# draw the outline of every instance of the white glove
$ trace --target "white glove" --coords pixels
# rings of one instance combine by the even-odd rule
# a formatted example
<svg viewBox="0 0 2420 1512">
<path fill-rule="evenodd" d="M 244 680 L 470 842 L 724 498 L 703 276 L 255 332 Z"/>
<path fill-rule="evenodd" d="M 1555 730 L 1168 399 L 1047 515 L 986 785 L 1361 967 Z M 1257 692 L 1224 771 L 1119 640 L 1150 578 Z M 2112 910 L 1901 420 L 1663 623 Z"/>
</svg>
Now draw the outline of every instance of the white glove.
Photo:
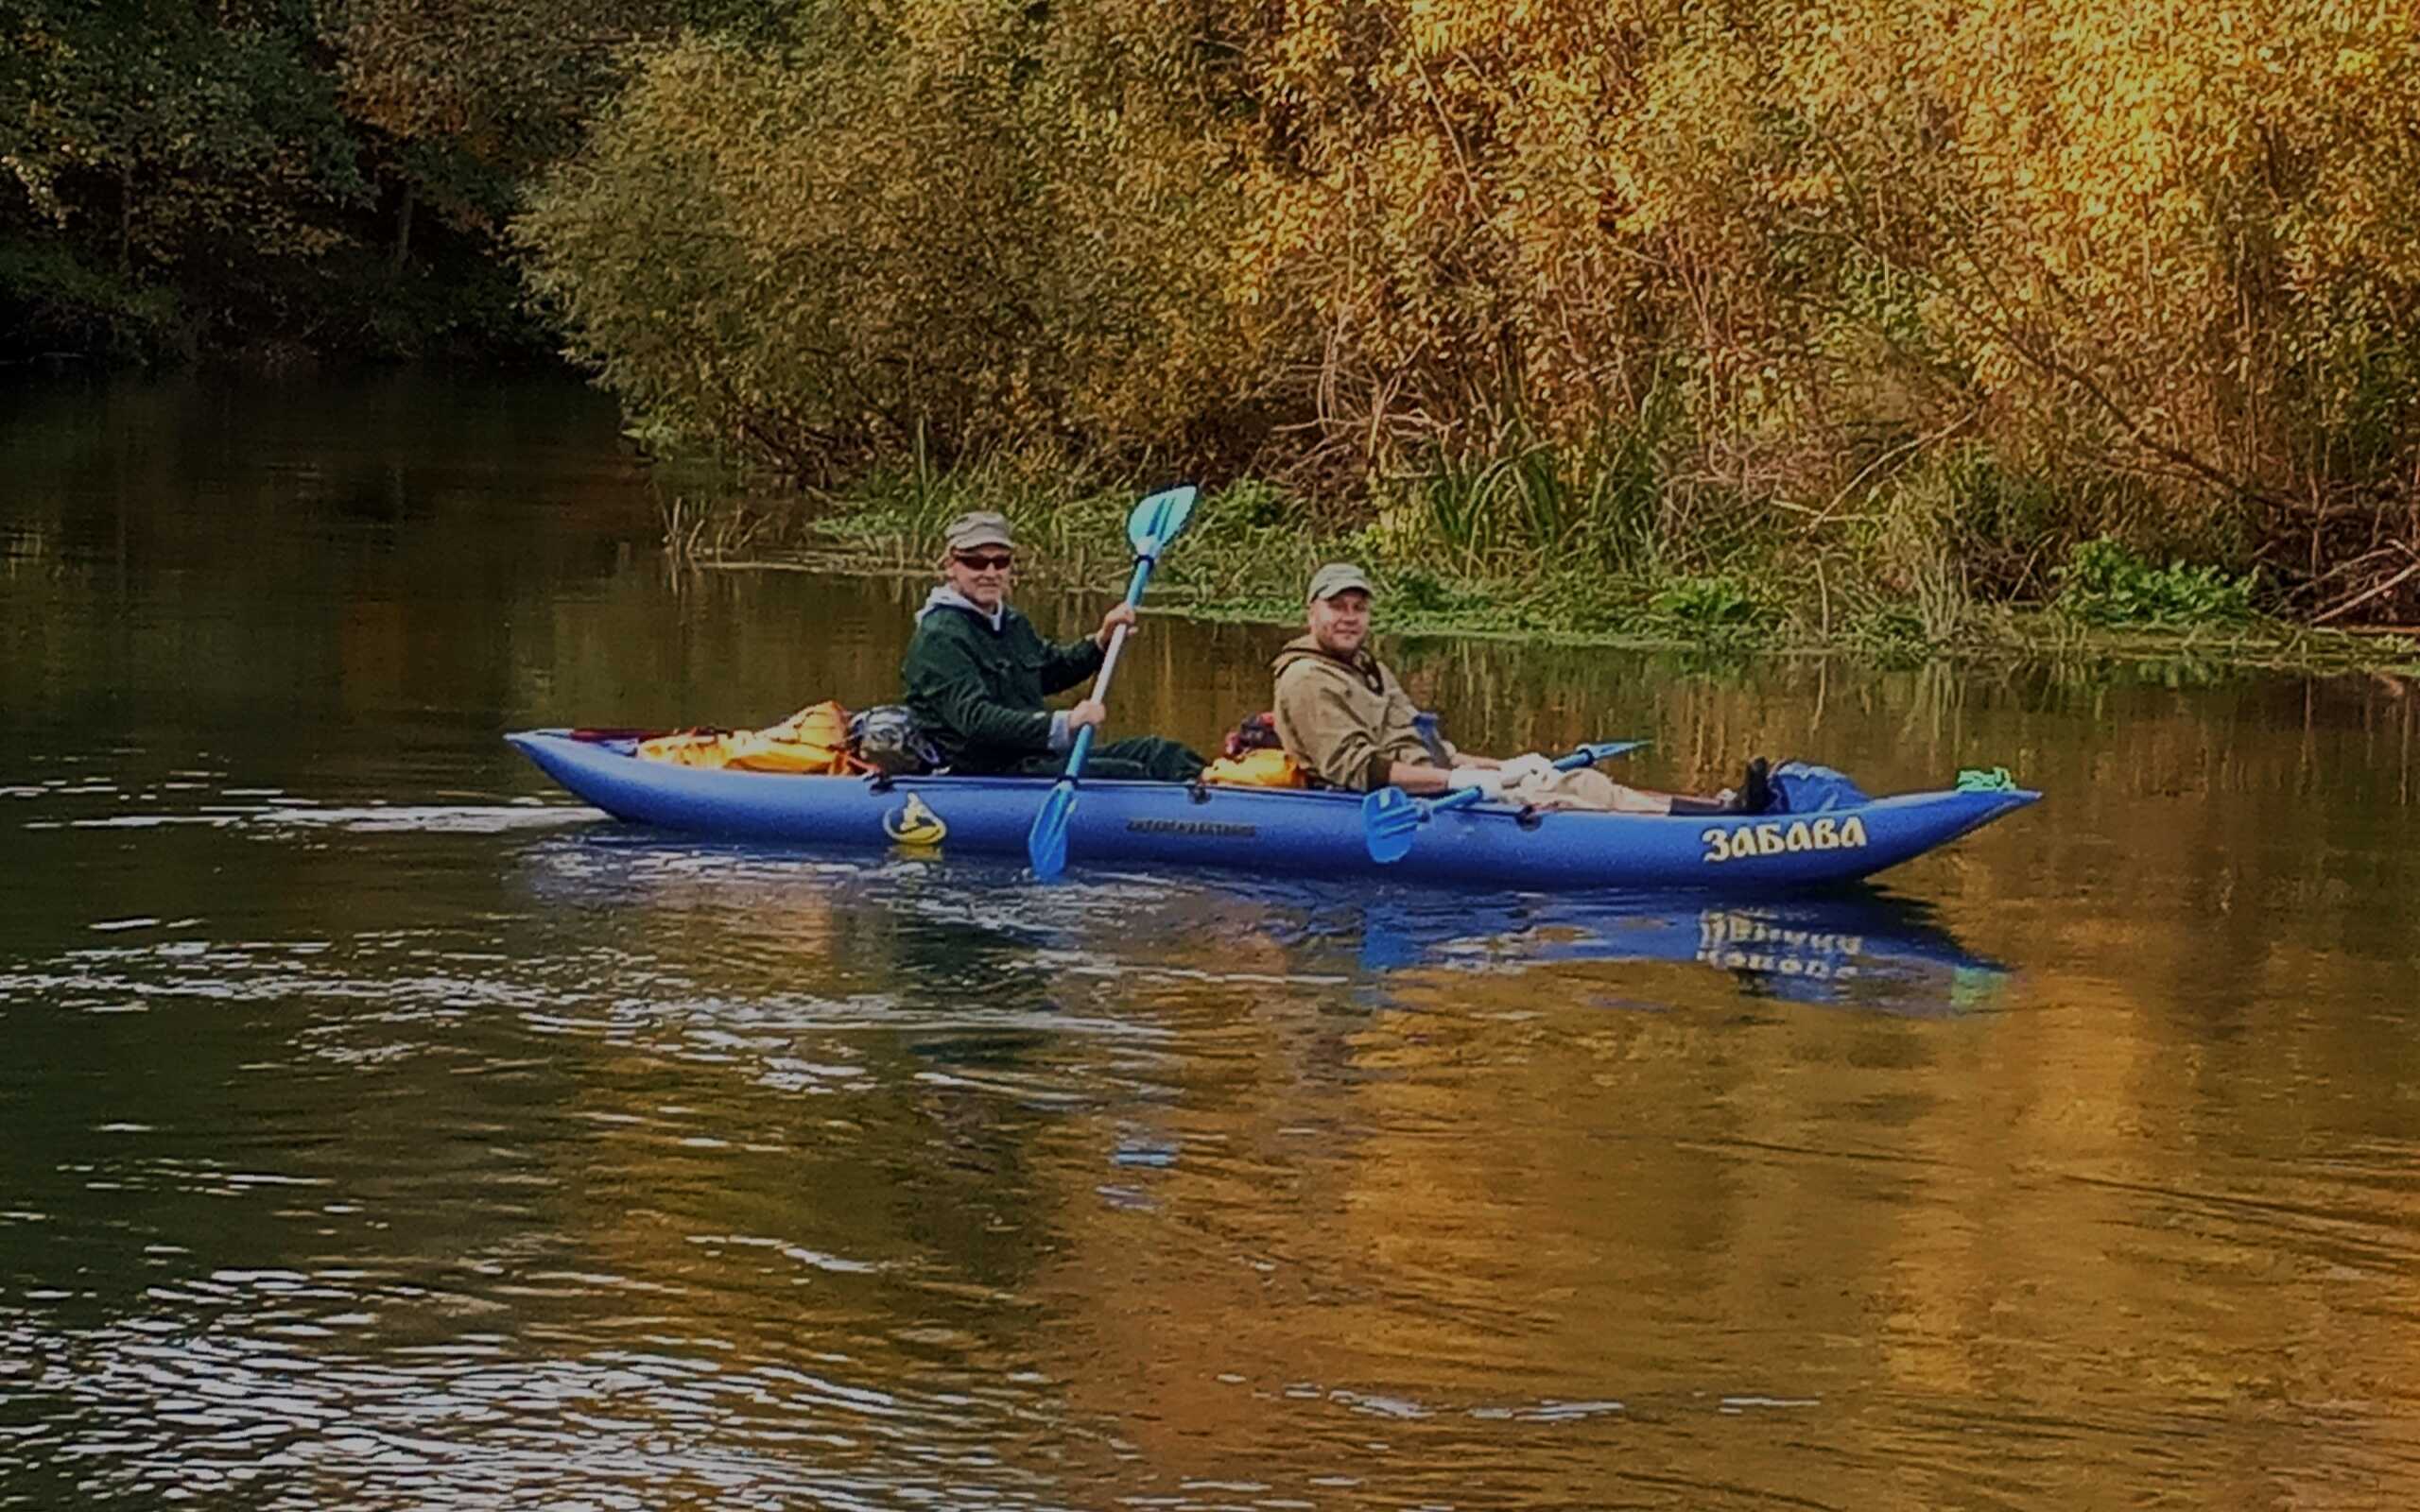
<svg viewBox="0 0 2420 1512">
<path fill-rule="evenodd" d="M 1556 774 L 1551 759 L 1532 751 L 1505 760 L 1496 770 L 1504 787 L 1517 787 L 1531 780 L 1545 781 Z"/>
<path fill-rule="evenodd" d="M 1504 782 L 1498 769 L 1469 767 L 1457 767 L 1450 770 L 1447 781 L 1448 790 L 1477 788 L 1486 799 L 1501 799 Z"/>
</svg>

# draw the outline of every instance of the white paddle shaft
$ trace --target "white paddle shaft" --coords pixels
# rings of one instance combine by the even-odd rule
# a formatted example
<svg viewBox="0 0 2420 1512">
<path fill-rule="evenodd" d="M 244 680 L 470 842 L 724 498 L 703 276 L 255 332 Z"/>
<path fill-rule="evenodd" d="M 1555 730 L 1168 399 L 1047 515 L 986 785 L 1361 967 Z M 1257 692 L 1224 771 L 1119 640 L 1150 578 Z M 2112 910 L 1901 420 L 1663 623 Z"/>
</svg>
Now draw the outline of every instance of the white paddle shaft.
<svg viewBox="0 0 2420 1512">
<path fill-rule="evenodd" d="M 1120 624 L 1113 632 L 1110 644 L 1105 653 L 1103 662 L 1089 696 L 1096 701 L 1105 701 L 1129 629 L 1128 625 Z"/>
</svg>

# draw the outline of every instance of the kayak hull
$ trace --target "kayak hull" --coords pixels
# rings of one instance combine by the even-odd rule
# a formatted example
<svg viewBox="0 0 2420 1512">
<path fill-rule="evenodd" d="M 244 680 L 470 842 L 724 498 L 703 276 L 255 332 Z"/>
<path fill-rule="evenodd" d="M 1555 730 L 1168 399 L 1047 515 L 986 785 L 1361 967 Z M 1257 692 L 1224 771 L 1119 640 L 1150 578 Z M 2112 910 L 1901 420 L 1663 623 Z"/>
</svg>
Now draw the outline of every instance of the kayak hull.
<svg viewBox="0 0 2420 1512">
<path fill-rule="evenodd" d="M 1358 795 L 1087 779 L 1068 822 L 1070 863 L 1228 868 L 1282 875 L 1380 875 L 1403 881 L 1521 889 L 1702 888 L 1738 892 L 1784 890 L 1856 880 L 1922 854 L 2039 799 L 2030 790 L 1903 794 L 1816 814 L 1760 816 L 1655 816 L 1571 812 L 1524 814 L 1510 804 L 1485 803 L 1436 814 L 1401 860 L 1382 867 L 1367 853 Z M 694 768 L 633 758 L 625 745 L 571 738 L 561 730 L 516 732 L 507 738 L 561 786 L 618 819 L 700 834 L 863 850 L 903 846 L 1022 856 L 1050 779 L 945 775 L 882 779 L 800 776 Z"/>
</svg>

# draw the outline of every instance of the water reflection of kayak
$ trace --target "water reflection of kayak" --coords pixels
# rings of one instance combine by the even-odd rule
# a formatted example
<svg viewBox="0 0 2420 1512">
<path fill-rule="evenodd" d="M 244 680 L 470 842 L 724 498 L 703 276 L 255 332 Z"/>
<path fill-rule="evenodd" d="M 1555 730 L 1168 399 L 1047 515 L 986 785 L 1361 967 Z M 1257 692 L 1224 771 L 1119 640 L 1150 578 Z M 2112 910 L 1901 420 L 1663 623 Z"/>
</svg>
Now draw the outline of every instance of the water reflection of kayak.
<svg viewBox="0 0 2420 1512">
<path fill-rule="evenodd" d="M 876 1003 L 886 1022 L 900 1019 L 903 983 L 915 1003 L 982 1006 L 983 1017 L 1039 1010 L 1055 1021 L 1068 1012 L 1070 986 L 1033 967 L 1053 960 L 1107 982 L 1150 979 L 1230 985 L 1246 995 L 1360 986 L 1392 1002 L 1394 990 L 1463 973 L 1519 979 L 1527 1000 L 1564 998 L 1597 1006 L 1646 1006 L 1681 978 L 1617 970 L 1633 966 L 1727 975 L 1746 996 L 1927 1017 L 1987 1005 L 2012 975 L 2004 965 L 1963 947 L 1929 904 L 1858 883 L 1815 894 L 1749 899 L 1704 892 L 1481 892 L 1385 883 L 1099 866 L 1063 888 L 1019 887 L 1020 859 L 898 850 L 866 864 L 845 853 L 809 862 L 787 846 L 685 838 L 641 828 L 556 837 L 532 850 L 532 882 L 553 902 L 616 908 L 638 941 L 656 921 L 684 950 L 707 921 L 722 980 L 712 995 L 718 1004 L 749 997 L 733 978 L 757 975 L 775 993 L 793 989 L 803 957 L 824 959 L 818 1015 Z"/>
<path fill-rule="evenodd" d="M 1584 813 L 1525 813 L 1501 803 L 1443 813 L 1422 829 L 1408 856 L 1382 870 L 1404 881 L 1558 890 L 1626 887 L 1770 891 L 1858 879 L 1927 851 L 2038 799 L 2034 791 L 1929 791 L 1867 799 L 1812 814 L 1691 818 Z M 626 742 L 577 740 L 555 730 L 513 734 L 510 741 L 570 792 L 624 820 L 704 834 L 841 847 L 941 846 L 952 851 L 1021 855 L 1049 780 L 951 776 L 869 780 L 692 768 L 633 758 Z M 1340 874 L 1380 872 L 1367 851 L 1358 795 L 1088 780 L 1069 825 L 1069 854 L 1077 862 Z"/>
<path fill-rule="evenodd" d="M 2010 974 L 2005 965 L 1966 950 L 1925 905 L 1858 885 L 1831 896 L 1740 901 L 1675 894 L 1534 895 L 1494 902 L 1462 902 L 1448 915 L 1406 901 L 1374 900 L 1357 911 L 1358 958 L 1365 968 L 1394 969 L 1429 966 L 1479 971 L 1526 970 L 1546 962 L 1662 962 L 1693 964 L 1727 972 L 1757 994 L 1792 1001 L 1855 1003 L 1893 1012 L 1943 1012 L 1973 1007 L 1992 998 Z M 1344 923 L 1330 913 L 1326 928 Z"/>
</svg>

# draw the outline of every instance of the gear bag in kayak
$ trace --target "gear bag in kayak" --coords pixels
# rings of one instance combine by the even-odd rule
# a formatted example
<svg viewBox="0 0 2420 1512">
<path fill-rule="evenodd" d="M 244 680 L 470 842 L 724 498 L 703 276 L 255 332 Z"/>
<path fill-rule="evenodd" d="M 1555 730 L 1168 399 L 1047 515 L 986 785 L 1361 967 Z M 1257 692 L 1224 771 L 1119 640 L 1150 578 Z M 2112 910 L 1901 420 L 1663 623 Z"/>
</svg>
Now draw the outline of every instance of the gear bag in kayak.
<svg viewBox="0 0 2420 1512">
<path fill-rule="evenodd" d="M 876 706 L 857 713 L 849 723 L 848 733 L 851 752 L 863 766 L 891 776 L 925 775 L 939 770 L 943 765 L 939 747 L 925 732 L 911 710 L 902 704 Z"/>
<path fill-rule="evenodd" d="M 801 710 L 777 724 L 759 730 L 720 731 L 686 730 L 641 741 L 634 751 L 638 758 L 691 767 L 808 775 L 847 775 L 864 769 L 850 757 L 848 711 L 835 701 L 828 700 Z"/>
</svg>

